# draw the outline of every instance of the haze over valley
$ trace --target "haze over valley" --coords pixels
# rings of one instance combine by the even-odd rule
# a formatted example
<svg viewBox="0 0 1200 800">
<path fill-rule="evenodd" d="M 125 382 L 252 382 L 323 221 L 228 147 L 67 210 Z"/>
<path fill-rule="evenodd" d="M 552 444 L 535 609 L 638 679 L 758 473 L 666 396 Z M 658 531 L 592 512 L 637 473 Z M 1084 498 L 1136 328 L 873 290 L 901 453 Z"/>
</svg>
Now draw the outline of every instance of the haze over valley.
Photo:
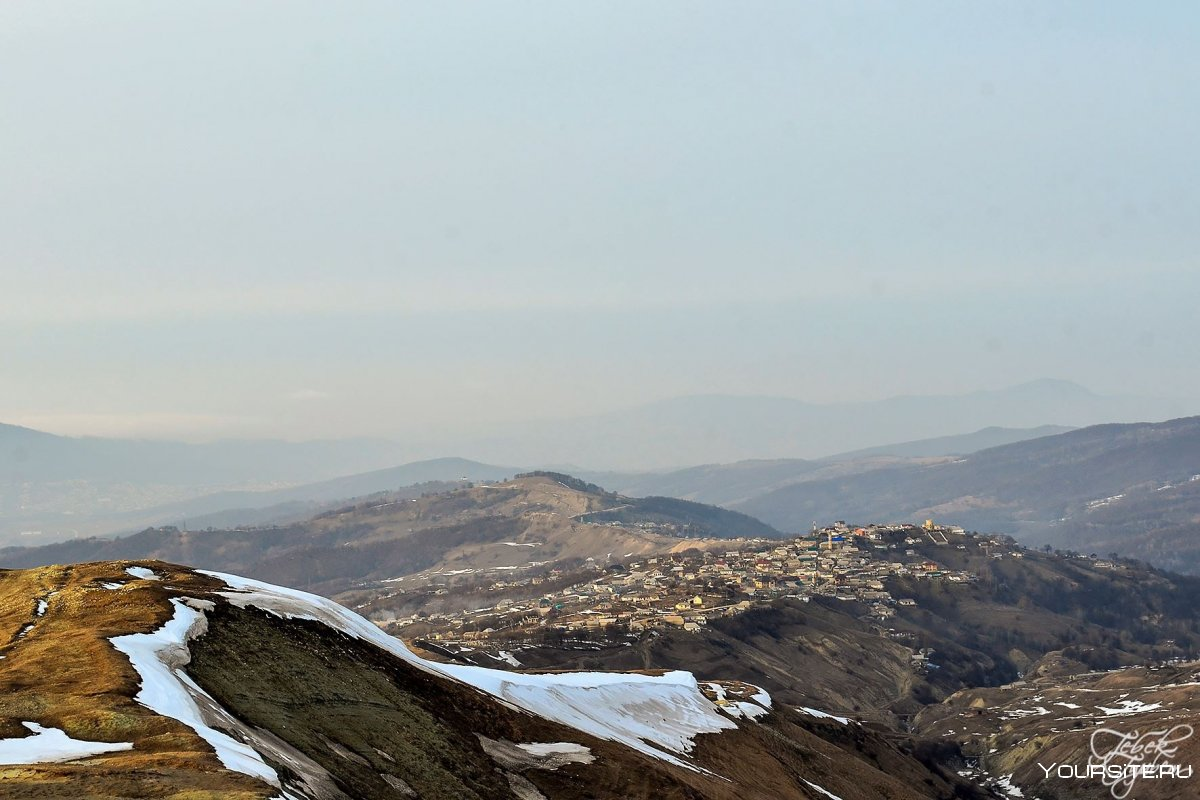
<svg viewBox="0 0 1200 800">
<path fill-rule="evenodd" d="M 986 447 L 1057 433 L 1089 423 L 1181 414 L 1193 406 L 1184 400 L 1101 396 L 1062 381 L 1039 381 L 1000 391 L 941 397 L 903 397 L 875 403 L 820 405 L 791 400 L 747 397 L 693 397 L 596 418 L 527 425 L 522 433 L 440 445 L 442 452 L 400 441 L 365 439 L 300 442 L 230 440 L 204 444 L 59 436 L 0 424 L 0 451 L 6 456 L 0 482 L 0 541 L 32 543 L 133 530 L 151 524 L 251 524 L 314 510 L 318 504 L 429 481 L 495 479 L 533 468 L 561 467 L 617 489 L 690 498 L 690 487 L 670 485 L 678 467 L 746 460 L 779 461 L 779 483 L 825 460 L 824 472 L 853 472 L 906 459 L 966 454 Z M 766 487 L 756 475 L 744 493 L 720 491 L 703 499 L 722 504 L 735 503 Z M 414 452 L 432 457 L 410 462 Z M 466 453 L 471 459 L 448 458 Z M 239 510 L 261 513 L 224 514 Z"/>
<path fill-rule="evenodd" d="M 1092 2 L 646 2 L 332 3 L 309 0 L 49 0 L 0 3 L 0 520 L 0 799 L 27 800 L 1185 800 L 1200 797 L 1200 318 L 1199 5 Z"/>
</svg>

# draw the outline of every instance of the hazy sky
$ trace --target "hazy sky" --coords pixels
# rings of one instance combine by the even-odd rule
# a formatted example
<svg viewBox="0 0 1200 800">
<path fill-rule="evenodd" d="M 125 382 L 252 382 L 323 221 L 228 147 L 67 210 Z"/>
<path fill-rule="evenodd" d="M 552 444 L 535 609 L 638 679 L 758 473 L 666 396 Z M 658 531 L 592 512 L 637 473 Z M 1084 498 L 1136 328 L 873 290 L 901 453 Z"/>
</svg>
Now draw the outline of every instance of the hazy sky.
<svg viewBox="0 0 1200 800">
<path fill-rule="evenodd" d="M 1200 282 L 1200 7 L 1190 3 L 682 3 L 116 2 L 4 1 L 0 13 L 0 419 L 60 432 L 168 436 L 422 434 L 502 420 L 586 413 L 696 392 L 788 395 L 816 401 L 993 388 L 1044 376 L 1073 379 L 1098 391 L 1199 396 Z"/>
</svg>

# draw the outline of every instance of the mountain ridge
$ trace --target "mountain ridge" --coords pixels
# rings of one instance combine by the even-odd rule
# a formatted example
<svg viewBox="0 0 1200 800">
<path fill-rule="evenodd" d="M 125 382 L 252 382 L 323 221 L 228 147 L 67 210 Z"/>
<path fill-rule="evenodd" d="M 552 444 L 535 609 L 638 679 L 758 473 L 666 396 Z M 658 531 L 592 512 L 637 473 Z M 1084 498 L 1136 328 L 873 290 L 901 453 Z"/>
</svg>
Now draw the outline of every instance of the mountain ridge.
<svg viewBox="0 0 1200 800">
<path fill-rule="evenodd" d="M 771 711 L 771 698 L 756 687 L 713 679 L 703 690 L 692 673 L 523 673 L 451 665 L 424 659 L 359 616 L 323 598 L 226 574 L 201 572 L 162 562 L 124 561 L 0 573 L 0 632 L 11 634 L 0 663 L 0 749 L 15 752 L 2 773 L 7 798 L 45 797 L 48 783 L 74 796 L 109 798 L 221 797 L 227 800 L 461 798 L 512 800 L 597 797 L 733 800 L 737 798 L 813 800 L 836 791 L 849 800 L 886 796 L 902 800 L 982 796 L 949 772 L 931 769 L 883 740 L 865 733 L 854 743 L 829 742 L 799 719 Z"/>
<path fill-rule="evenodd" d="M 1171 418 L 1200 411 L 1200 400 L 1099 395 L 1071 382 L 1045 379 L 996 390 L 981 390 L 964 394 L 910 395 L 877 400 L 819 404 L 787 397 L 723 395 L 687 395 L 586 417 L 520 423 L 506 434 L 473 437 L 454 442 L 455 448 L 482 460 L 525 463 L 583 463 L 595 470 L 618 471 L 632 469 L 670 470 L 697 464 L 724 463 L 750 459 L 815 458 L 873 447 L 880 443 L 944 437 L 994 426 L 1026 429 L 1051 424 L 1079 427 L 1099 423 Z"/>
<path fill-rule="evenodd" d="M 1105 424 L 982 450 L 953 461 L 924 465 L 900 465 L 848 476 L 791 484 L 734 506 L 785 529 L 800 530 L 812 519 L 848 518 L 917 521 L 933 516 L 975 528 L 1013 534 L 1032 544 L 1066 544 L 1087 550 L 1093 549 L 1091 542 L 1105 542 L 1102 548 L 1187 572 L 1200 570 L 1200 533 L 1195 521 L 1200 502 L 1187 492 L 1193 476 L 1200 475 L 1200 417 L 1186 417 L 1159 423 Z M 1160 501 L 1177 500 L 1169 540 L 1133 542 L 1133 532 L 1115 521 L 1103 525 L 1103 509 L 1131 503 L 1135 498 L 1147 503 L 1136 525 L 1141 537 L 1161 522 Z"/>
</svg>

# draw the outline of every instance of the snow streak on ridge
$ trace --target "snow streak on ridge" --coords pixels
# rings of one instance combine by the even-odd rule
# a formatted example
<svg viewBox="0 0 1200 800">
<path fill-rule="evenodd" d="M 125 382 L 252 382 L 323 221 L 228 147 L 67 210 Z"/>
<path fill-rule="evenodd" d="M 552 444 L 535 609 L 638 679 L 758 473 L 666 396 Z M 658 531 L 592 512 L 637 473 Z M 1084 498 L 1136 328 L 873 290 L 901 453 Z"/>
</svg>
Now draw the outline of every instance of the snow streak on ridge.
<svg viewBox="0 0 1200 800">
<path fill-rule="evenodd" d="M 253 748 L 206 724 L 194 696 L 199 695 L 215 704 L 210 697 L 183 673 L 181 668 L 191 661 L 186 642 L 206 630 L 207 620 L 203 613 L 176 599 L 171 599 L 175 610 L 172 619 L 152 633 L 122 635 L 110 639 L 115 648 L 127 656 L 141 679 L 141 688 L 134 699 L 157 713 L 177 720 L 190 728 L 213 747 L 219 760 L 228 769 L 258 778 L 276 787 L 281 785 L 278 775 Z"/>
</svg>

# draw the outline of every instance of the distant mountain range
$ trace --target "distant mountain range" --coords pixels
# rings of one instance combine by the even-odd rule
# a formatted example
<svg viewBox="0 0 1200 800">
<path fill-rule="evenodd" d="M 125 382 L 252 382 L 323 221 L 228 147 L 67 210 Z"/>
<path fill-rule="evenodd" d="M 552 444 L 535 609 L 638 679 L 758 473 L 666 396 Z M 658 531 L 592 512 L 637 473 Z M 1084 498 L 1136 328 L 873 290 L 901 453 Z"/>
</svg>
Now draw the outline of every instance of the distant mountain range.
<svg viewBox="0 0 1200 800">
<path fill-rule="evenodd" d="M 515 424 L 488 436 L 405 444 L 378 438 L 296 442 L 272 440 L 229 440 L 200 444 L 165 441 L 62 436 L 0 423 L 0 484 L 54 484 L 84 482 L 106 487 L 126 485 L 165 487 L 242 487 L 308 483 L 390 467 L 420 458 L 459 452 L 491 463 L 530 465 L 578 464 L 590 469 L 648 470 L 749 459 L 814 458 L 870 448 L 896 455 L 926 455 L 979 449 L 987 435 L 983 428 L 997 427 L 992 445 L 1006 441 L 1003 429 L 1161 419 L 1200 411 L 1181 401 L 1104 397 L 1062 381 L 1039 381 L 1003 390 L 951 396 L 897 397 L 880 401 L 820 405 L 787 398 L 718 395 L 682 397 L 594 417 Z M 931 438 L 919 450 L 887 442 L 909 442 Z M 955 442 L 963 431 L 978 431 L 963 442 Z"/>
<path fill-rule="evenodd" d="M 534 464 L 575 464 L 601 470 L 662 470 L 697 464 L 722 463 L 752 459 L 817 458 L 875 447 L 883 443 L 946 437 L 996 426 L 1021 429 L 1052 425 L 1076 427 L 1111 422 L 1153 421 L 1200 413 L 1200 401 L 1104 396 L 1068 381 L 1040 380 L 1004 389 L 943 396 L 904 396 L 875 401 L 855 401 L 858 387 L 848 387 L 845 403 L 817 404 L 789 398 L 715 395 L 681 397 L 591 417 L 528 423 L 496 436 L 453 441 L 450 449 L 486 461 Z"/>
<path fill-rule="evenodd" d="M 903 464 L 840 476 L 794 482 L 731 505 L 787 531 L 804 530 L 813 522 L 838 518 L 855 521 L 940 519 L 980 530 L 1011 533 L 1033 544 L 1048 543 L 1104 553 L 1112 551 L 1183 571 L 1200 572 L 1200 416 L 1156 423 L 1100 425 L 988 449 L 956 459 L 927 464 Z"/>
<path fill-rule="evenodd" d="M 65 437 L 0 423 L 0 544 L 25 532 L 36 541 L 128 529 L 153 518 L 141 511 L 231 489 L 266 489 L 318 481 L 395 465 L 407 460 L 408 454 L 399 444 L 379 439 L 356 439 L 301 442 L 234 440 L 200 444 L 160 441 Z M 206 512 L 237 505 L 237 495 L 229 495 L 217 505 L 201 505 Z"/>
<path fill-rule="evenodd" d="M 66 437 L 0 424 L 0 544 L 44 541 L 133 530 L 156 524 L 226 527 L 297 520 L 321 510 L 326 503 L 429 481 L 495 480 L 523 469 L 554 464 L 584 464 L 563 469 L 629 495 L 660 495 L 733 506 L 801 481 L 817 482 L 954 455 L 967 455 L 983 448 L 1062 432 L 1062 426 L 1159 417 L 1188 406 L 1188 402 L 1097 395 L 1073 383 L 1043 380 L 1006 389 L 953 396 L 899 397 L 881 401 L 821 405 L 783 398 L 712 396 L 686 397 L 595 417 L 514 425 L 501 434 L 456 442 L 400 444 L 380 439 L 305 442 L 227 441 L 205 444 Z M 437 447 L 486 459 L 435 459 L 409 463 L 413 454 Z M 668 471 L 671 464 L 706 465 Z"/>
<path fill-rule="evenodd" d="M 446 490 L 461 481 L 494 480 L 512 475 L 520 470 L 453 458 L 440 458 L 275 489 L 208 491 L 202 486 L 178 486 L 164 492 L 161 484 L 114 483 L 103 479 L 84 479 L 39 483 L 21 480 L 0 481 L 0 545 L 19 543 L 34 544 L 84 536 L 129 532 L 156 525 L 203 528 L 292 522 L 302 520 L 337 502 L 385 491 L 431 483 L 427 490 Z"/>
<path fill-rule="evenodd" d="M 439 458 L 278 489 L 218 491 L 133 509 L 119 509 L 100 504 L 8 516 L 9 530 L 3 530 L 5 514 L 0 513 L 0 547 L 5 543 L 37 544 L 67 537 L 52 535 L 55 529 L 68 525 L 74 537 L 136 531 L 149 526 L 168 525 L 196 529 L 298 522 L 348 499 L 430 483 L 422 491 L 444 491 L 460 481 L 492 481 L 518 474 L 523 468 L 493 465 L 460 458 Z M 910 460 L 900 454 L 965 454 L 1000 441 L 1015 441 L 1046 434 L 1058 429 L 1050 426 L 1024 430 L 991 428 L 971 434 L 880 447 L 817 461 L 787 459 L 695 467 L 666 473 L 577 472 L 583 477 L 607 488 L 632 496 L 658 495 L 718 505 L 730 505 L 794 482 L 881 468 Z M 18 536 L 16 531 L 31 528 L 50 527 L 51 535 Z M 67 482 L 62 489 L 77 488 L 77 482 Z M 6 494 L 0 483 L 0 501 Z"/>
<path fill-rule="evenodd" d="M 967 434 L 944 436 L 871 447 L 827 457 L 823 461 L 848 461 L 877 456 L 890 456 L 914 458 L 953 455 L 965 455 L 989 448 L 1067 432 L 1076 428 L 1060 425 L 1044 425 L 1033 428 L 1008 428 L 992 426 Z"/>
<path fill-rule="evenodd" d="M 90 481 L 107 484 L 205 485 L 210 486 L 314 481 L 393 465 L 406 459 L 407 451 L 395 442 L 369 438 L 298 442 L 271 440 L 226 440 L 200 444 L 164 441 L 59 436 L 17 426 L 0 424 L 0 482 L 40 482 Z"/>
<path fill-rule="evenodd" d="M 581 476 L 617 491 L 637 496 L 662 495 L 721 505 L 735 505 L 778 488 L 799 482 L 841 476 L 914 462 L 967 454 L 990 447 L 1064 432 L 1072 429 L 1059 426 L 1042 426 L 1037 428 L 1017 429 L 990 427 L 973 433 L 879 446 L 814 460 L 795 459 L 749 460 L 725 464 L 710 464 L 662 472 L 579 472 Z"/>
</svg>

